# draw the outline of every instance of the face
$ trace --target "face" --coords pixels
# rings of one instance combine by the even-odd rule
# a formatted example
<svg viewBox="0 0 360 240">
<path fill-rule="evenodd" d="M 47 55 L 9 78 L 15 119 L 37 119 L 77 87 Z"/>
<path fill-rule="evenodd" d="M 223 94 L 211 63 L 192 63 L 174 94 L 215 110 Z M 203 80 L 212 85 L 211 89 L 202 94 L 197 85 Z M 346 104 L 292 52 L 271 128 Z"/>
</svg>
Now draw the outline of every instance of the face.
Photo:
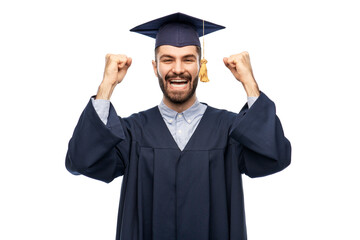
<svg viewBox="0 0 360 240">
<path fill-rule="evenodd" d="M 195 91 L 198 83 L 199 63 L 199 58 L 196 46 L 175 47 L 168 45 L 164 45 L 157 48 L 157 59 L 153 63 L 154 71 L 159 80 L 159 84 L 164 96 L 165 100 L 169 101 L 174 104 L 182 104 L 195 99 Z"/>
</svg>

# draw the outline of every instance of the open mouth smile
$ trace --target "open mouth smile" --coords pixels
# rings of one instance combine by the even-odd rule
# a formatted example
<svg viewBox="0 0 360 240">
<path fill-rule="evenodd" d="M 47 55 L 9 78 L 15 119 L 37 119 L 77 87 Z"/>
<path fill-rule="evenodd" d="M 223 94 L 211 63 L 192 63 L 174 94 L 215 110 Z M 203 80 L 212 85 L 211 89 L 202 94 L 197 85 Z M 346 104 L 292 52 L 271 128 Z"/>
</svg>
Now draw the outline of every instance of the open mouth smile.
<svg viewBox="0 0 360 240">
<path fill-rule="evenodd" d="M 189 81 L 185 79 L 170 79 L 169 82 L 172 87 L 176 88 L 180 88 L 185 87 L 188 83 Z"/>
</svg>

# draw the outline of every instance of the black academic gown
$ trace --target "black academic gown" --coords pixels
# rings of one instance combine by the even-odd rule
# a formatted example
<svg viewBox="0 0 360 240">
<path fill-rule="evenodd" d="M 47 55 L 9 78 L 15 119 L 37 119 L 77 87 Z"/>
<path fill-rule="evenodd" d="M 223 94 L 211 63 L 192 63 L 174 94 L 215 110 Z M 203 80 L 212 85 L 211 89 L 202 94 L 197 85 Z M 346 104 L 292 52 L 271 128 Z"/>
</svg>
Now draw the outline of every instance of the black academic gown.
<svg viewBox="0 0 360 240">
<path fill-rule="evenodd" d="M 291 148 L 289 141 L 284 136 L 281 124 L 275 112 L 275 105 L 262 93 L 250 110 L 246 106 L 237 114 L 208 106 L 198 126 L 183 151 L 179 149 L 167 127 L 157 107 L 133 115 L 127 118 L 119 118 L 111 105 L 107 127 L 100 120 L 90 101 L 81 116 L 70 141 L 66 161 L 66 168 L 74 174 L 82 174 L 108 183 L 118 176 L 123 176 L 118 216 L 117 233 L 116 240 L 247 240 L 246 230 L 242 181 L 242 172 L 251 177 L 260 177 L 280 171 L 290 164 Z"/>
</svg>

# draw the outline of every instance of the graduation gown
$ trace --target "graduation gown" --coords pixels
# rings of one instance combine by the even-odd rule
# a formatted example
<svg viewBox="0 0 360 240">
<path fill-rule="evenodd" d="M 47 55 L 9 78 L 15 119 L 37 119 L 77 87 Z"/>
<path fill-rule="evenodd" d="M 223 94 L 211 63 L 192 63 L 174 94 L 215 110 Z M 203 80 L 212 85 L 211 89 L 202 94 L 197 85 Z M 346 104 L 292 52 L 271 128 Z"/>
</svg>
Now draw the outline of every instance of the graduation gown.
<svg viewBox="0 0 360 240">
<path fill-rule="evenodd" d="M 249 110 L 246 104 L 238 114 L 208 106 L 198 126 L 183 151 L 179 149 L 167 127 L 157 107 L 133 115 L 127 118 L 118 117 L 112 105 L 106 127 L 98 116 L 90 100 L 81 116 L 70 141 L 66 159 L 66 167 L 72 174 L 82 174 L 108 183 L 118 176 L 123 176 L 118 214 L 117 233 L 116 240 L 247 240 L 242 181 L 242 173 L 252 177 L 260 177 L 280 171 L 290 164 L 291 148 L 289 141 L 285 138 L 281 124 L 275 112 L 275 104 L 262 92 L 254 104 Z"/>
</svg>

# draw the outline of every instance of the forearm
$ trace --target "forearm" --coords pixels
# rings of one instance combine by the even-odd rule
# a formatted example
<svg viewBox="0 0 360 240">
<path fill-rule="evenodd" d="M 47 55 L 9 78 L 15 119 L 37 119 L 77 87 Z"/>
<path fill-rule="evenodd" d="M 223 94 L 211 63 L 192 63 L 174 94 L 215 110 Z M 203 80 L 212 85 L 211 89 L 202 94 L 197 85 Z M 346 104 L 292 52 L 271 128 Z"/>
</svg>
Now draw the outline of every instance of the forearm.
<svg viewBox="0 0 360 240">
<path fill-rule="evenodd" d="M 259 97 L 260 95 L 260 91 L 257 84 L 255 80 L 254 79 L 253 83 L 249 84 L 243 84 L 243 86 L 247 94 L 248 106 L 250 109 L 251 107 Z"/>
<path fill-rule="evenodd" d="M 107 83 L 102 82 L 104 83 L 101 83 L 98 89 L 97 95 L 96 96 L 96 100 L 102 99 L 103 100 L 110 100 L 111 96 L 116 85 L 112 85 Z"/>
<path fill-rule="evenodd" d="M 255 80 L 254 80 L 249 83 L 243 83 L 243 86 L 245 90 L 248 97 L 259 97 L 260 95 L 260 91 L 258 86 Z"/>
</svg>

